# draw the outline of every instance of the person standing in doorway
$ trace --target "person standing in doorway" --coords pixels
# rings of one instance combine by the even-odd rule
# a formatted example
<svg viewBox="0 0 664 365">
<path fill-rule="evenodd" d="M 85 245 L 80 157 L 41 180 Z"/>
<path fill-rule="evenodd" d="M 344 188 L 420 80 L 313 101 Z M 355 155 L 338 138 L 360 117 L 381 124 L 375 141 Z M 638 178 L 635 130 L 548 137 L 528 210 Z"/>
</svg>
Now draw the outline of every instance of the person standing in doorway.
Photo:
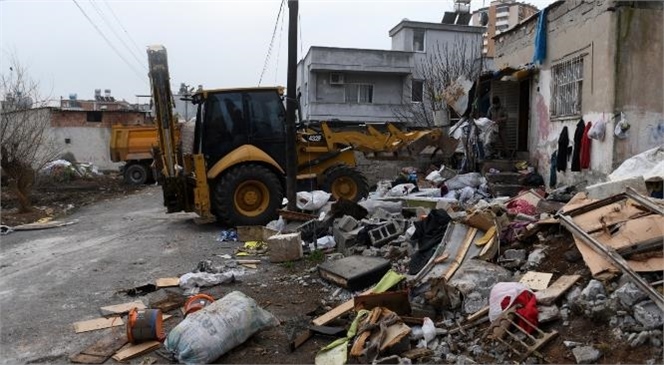
<svg viewBox="0 0 664 365">
<path fill-rule="evenodd" d="M 493 96 L 491 105 L 488 110 L 487 115 L 488 118 L 496 123 L 498 127 L 498 135 L 500 142 L 502 151 L 507 152 L 507 146 L 505 142 L 505 132 L 507 120 L 508 116 L 506 110 L 502 106 L 500 100 L 498 96 Z"/>
</svg>

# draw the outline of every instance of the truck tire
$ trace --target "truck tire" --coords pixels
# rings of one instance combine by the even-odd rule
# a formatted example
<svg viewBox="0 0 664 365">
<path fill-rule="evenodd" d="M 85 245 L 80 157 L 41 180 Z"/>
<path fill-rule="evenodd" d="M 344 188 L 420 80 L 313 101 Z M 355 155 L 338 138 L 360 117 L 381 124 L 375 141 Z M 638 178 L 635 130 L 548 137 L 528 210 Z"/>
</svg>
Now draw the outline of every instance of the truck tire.
<svg viewBox="0 0 664 365">
<path fill-rule="evenodd" d="M 356 202 L 368 196 L 369 192 L 369 187 L 366 178 L 358 171 L 354 168 L 344 165 L 336 165 L 326 170 L 323 177 L 322 189 L 332 194 L 333 198 L 338 201 L 341 198 Z"/>
<path fill-rule="evenodd" d="M 129 165 L 125 167 L 124 172 L 124 179 L 127 184 L 134 185 L 142 185 L 146 183 L 149 179 L 150 175 L 148 167 L 140 163 L 135 163 Z"/>
<path fill-rule="evenodd" d="M 281 206 L 283 199 L 283 188 L 277 175 L 267 168 L 252 163 L 231 168 L 218 179 L 215 185 L 214 198 L 215 215 L 220 223 L 233 226 L 250 225 L 264 225 L 277 218 L 277 211 Z"/>
</svg>

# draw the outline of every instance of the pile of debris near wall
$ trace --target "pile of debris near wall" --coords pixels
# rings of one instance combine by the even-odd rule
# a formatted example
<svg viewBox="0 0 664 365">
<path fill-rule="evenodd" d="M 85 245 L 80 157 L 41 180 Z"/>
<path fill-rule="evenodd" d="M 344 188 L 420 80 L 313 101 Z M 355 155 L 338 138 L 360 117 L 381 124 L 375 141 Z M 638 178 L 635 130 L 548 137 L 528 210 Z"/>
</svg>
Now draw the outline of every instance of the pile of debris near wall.
<svg viewBox="0 0 664 365">
<path fill-rule="evenodd" d="M 546 193 L 537 174 L 523 161 L 506 173 L 490 167 L 483 173 L 458 174 L 444 167 L 426 173 L 426 179 L 412 180 L 414 169 L 405 168 L 396 180 L 381 182 L 367 200 L 356 203 L 345 201 L 328 202 L 329 195 L 321 191 L 298 193 L 300 207 L 314 208 L 306 213 L 283 212 L 281 218 L 267 226 L 282 235 L 266 239 L 269 250 L 283 247 L 283 237 L 292 237 L 292 254 L 282 259 L 294 260 L 316 250 L 326 253 L 326 261 L 317 267 L 320 278 L 337 289 L 330 299 L 339 305 L 313 320 L 311 327 L 293 340 L 293 350 L 312 336 L 336 328 L 339 336 L 316 355 L 316 364 L 371 363 L 445 363 L 562 362 L 593 363 L 601 360 L 607 350 L 619 345 L 629 352 L 638 347 L 639 359 L 629 357 L 622 361 L 659 362 L 662 358 L 664 242 L 664 201 L 654 198 L 660 191 L 649 189 L 642 177 L 597 184 L 578 192 L 572 185 Z M 601 342 L 591 335 L 595 328 L 603 333 Z M 295 247 L 300 239 L 304 253 Z"/>
</svg>

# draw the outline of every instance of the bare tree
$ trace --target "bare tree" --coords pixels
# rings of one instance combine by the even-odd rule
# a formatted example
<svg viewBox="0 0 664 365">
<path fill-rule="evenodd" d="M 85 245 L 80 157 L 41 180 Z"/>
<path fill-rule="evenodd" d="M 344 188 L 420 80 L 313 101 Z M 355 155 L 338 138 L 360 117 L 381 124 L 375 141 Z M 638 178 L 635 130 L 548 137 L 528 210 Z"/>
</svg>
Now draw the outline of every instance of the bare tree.
<svg viewBox="0 0 664 365">
<path fill-rule="evenodd" d="M 40 94 L 39 83 L 31 78 L 26 69 L 14 55 L 9 62 L 9 68 L 0 75 L 0 91 L 3 98 L 1 108 L 0 131 L 0 164 L 3 173 L 8 177 L 11 190 L 15 193 L 19 203 L 19 211 L 27 212 L 32 210 L 30 195 L 36 179 L 36 173 L 48 162 L 54 159 L 58 154 L 55 142 L 50 131 L 50 112 L 47 108 L 47 100 Z"/>
<path fill-rule="evenodd" d="M 456 80 L 459 76 L 464 75 L 473 81 L 478 75 L 479 69 L 477 65 L 480 55 L 481 37 L 474 40 L 463 39 L 457 36 L 452 42 L 434 43 L 429 50 L 423 57 L 422 62 L 416 62 L 416 68 L 411 79 L 423 81 L 422 102 L 414 102 L 406 99 L 403 104 L 394 108 L 395 117 L 400 121 L 410 123 L 414 125 L 430 127 L 434 125 L 434 112 L 440 112 L 447 113 L 449 109 L 442 99 L 443 91 Z M 409 86 L 407 96 L 412 96 L 412 82 Z"/>
</svg>

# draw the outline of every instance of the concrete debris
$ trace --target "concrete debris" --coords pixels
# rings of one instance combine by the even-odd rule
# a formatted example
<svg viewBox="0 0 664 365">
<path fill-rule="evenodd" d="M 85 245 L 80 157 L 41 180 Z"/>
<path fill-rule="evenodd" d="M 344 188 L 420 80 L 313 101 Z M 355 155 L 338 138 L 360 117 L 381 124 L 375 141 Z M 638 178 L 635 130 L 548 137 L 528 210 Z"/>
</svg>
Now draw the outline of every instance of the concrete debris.
<svg viewBox="0 0 664 365">
<path fill-rule="evenodd" d="M 591 346 L 584 346 L 580 347 L 575 347 L 572 351 L 573 354 L 578 365 L 579 364 L 588 364 L 595 363 L 601 356 L 601 352 L 595 348 Z"/>
<path fill-rule="evenodd" d="M 588 284 L 581 292 L 581 299 L 587 301 L 591 301 L 599 299 L 598 296 L 606 297 L 606 292 L 604 287 L 602 283 L 598 281 L 593 279 Z"/>
<path fill-rule="evenodd" d="M 646 301 L 636 304 L 633 308 L 634 314 L 634 318 L 647 329 L 651 329 L 660 328 L 664 325 L 664 314 L 660 308 L 651 301 Z"/>
<path fill-rule="evenodd" d="M 628 282 L 622 286 L 612 293 L 611 297 L 617 297 L 622 306 L 627 309 L 631 309 L 633 305 L 647 298 L 647 296 L 644 292 L 639 289 L 632 282 Z"/>
</svg>

